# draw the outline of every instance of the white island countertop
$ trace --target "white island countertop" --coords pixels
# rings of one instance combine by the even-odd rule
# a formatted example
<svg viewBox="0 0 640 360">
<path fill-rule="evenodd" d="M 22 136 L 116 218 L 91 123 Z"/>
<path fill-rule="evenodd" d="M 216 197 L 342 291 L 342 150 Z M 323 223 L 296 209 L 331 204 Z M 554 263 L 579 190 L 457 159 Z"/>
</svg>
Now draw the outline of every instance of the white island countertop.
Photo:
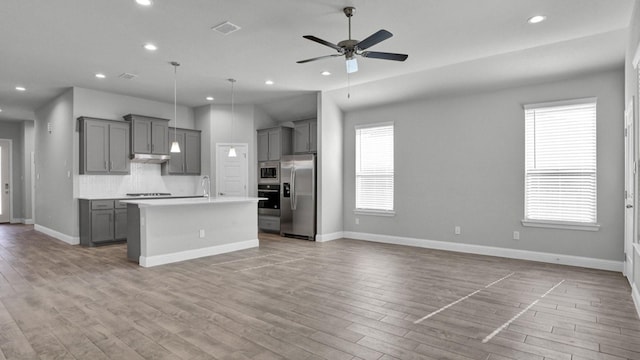
<svg viewBox="0 0 640 360">
<path fill-rule="evenodd" d="M 170 206 L 181 205 L 215 204 L 249 202 L 257 202 L 260 200 L 266 200 L 266 198 L 254 197 L 212 197 L 208 198 L 202 197 L 193 197 L 191 198 L 177 198 L 143 199 L 120 200 L 121 203 L 134 204 L 140 207 Z"/>
</svg>

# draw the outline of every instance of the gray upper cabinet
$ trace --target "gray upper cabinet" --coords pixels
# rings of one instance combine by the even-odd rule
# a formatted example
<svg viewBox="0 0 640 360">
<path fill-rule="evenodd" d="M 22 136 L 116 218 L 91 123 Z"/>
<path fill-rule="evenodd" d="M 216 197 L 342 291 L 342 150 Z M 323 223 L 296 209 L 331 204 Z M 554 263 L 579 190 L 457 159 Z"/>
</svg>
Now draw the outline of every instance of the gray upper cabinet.
<svg viewBox="0 0 640 360">
<path fill-rule="evenodd" d="M 79 117 L 80 141 L 80 161 L 79 174 L 129 174 L 129 154 L 130 150 L 129 145 L 129 124 L 120 121 L 83 117 Z"/>
<path fill-rule="evenodd" d="M 171 153 L 171 157 L 169 161 L 163 165 L 163 174 L 167 175 L 200 175 L 201 171 L 201 132 L 198 130 L 176 128 L 174 136 L 174 129 L 170 128 L 168 132 L 169 142 L 174 142 L 174 137 L 179 144 L 181 151 L 180 153 Z"/>
<path fill-rule="evenodd" d="M 293 153 L 313 153 L 317 152 L 317 121 L 314 119 L 310 120 L 306 120 L 298 121 L 294 122 L 293 139 Z"/>
<path fill-rule="evenodd" d="M 291 154 L 291 129 L 284 127 L 278 127 L 276 128 L 257 130 L 258 156 L 258 161 L 275 161 L 280 160 L 281 156 Z"/>
<path fill-rule="evenodd" d="M 136 154 L 154 154 L 165 155 L 169 154 L 169 145 L 168 140 L 169 126 L 169 120 L 133 114 L 125 115 L 124 119 L 131 122 L 131 132 L 132 152 Z"/>
</svg>

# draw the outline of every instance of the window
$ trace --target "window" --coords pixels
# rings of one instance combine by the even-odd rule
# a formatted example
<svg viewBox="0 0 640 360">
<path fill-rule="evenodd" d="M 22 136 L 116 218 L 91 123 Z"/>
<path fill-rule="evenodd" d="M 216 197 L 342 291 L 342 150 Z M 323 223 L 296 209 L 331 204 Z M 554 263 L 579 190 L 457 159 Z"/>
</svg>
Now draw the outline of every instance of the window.
<svg viewBox="0 0 640 360">
<path fill-rule="evenodd" d="M 523 225 L 561 227 L 589 230 L 597 230 L 596 157 L 596 98 L 531 105 L 525 106 L 525 217 Z"/>
<path fill-rule="evenodd" d="M 394 209 L 394 125 L 390 123 L 356 127 L 356 211 L 368 211 L 392 214 Z"/>
</svg>

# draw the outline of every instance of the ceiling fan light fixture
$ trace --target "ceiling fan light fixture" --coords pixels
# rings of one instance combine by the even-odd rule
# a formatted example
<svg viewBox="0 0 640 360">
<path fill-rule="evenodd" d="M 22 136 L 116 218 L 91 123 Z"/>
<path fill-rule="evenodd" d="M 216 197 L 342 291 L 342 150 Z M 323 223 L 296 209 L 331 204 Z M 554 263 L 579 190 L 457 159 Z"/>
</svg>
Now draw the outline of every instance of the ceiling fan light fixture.
<svg viewBox="0 0 640 360">
<path fill-rule="evenodd" d="M 348 74 L 350 74 L 358 71 L 358 66 L 356 58 L 346 59 L 346 70 Z"/>
</svg>

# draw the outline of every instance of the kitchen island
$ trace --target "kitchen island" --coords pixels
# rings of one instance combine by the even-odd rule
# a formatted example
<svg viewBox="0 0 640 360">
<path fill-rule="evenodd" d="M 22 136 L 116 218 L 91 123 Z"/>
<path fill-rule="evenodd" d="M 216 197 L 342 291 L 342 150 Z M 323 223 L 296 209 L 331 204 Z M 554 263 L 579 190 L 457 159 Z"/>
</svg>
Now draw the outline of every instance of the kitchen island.
<svg viewBox="0 0 640 360">
<path fill-rule="evenodd" d="M 199 198 L 179 198 L 128 200 L 120 201 L 127 204 L 128 233 L 127 238 L 127 255 L 129 259 L 138 262 L 140 266 L 148 267 L 230 252 L 259 246 L 257 220 L 257 202 L 262 198 L 252 197 L 203 197 Z"/>
</svg>

